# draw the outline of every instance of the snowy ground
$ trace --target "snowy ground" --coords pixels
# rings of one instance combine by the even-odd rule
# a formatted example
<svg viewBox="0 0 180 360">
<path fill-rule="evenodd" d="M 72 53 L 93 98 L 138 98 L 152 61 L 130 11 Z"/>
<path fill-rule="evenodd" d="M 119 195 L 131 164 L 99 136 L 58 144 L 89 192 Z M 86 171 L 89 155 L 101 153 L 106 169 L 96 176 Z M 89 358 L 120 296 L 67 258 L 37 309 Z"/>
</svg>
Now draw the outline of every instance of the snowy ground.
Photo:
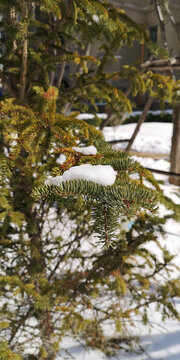
<svg viewBox="0 0 180 360">
<path fill-rule="evenodd" d="M 119 357 L 113 357 L 109 360 L 144 360 L 148 359 L 155 360 L 180 360 L 180 325 L 177 321 L 169 320 L 164 323 L 161 321 L 159 313 L 152 308 L 151 311 L 151 316 L 153 327 L 150 332 L 145 328 L 139 324 L 135 330 L 135 335 L 140 335 L 142 346 L 145 350 L 145 352 L 138 355 L 130 354 L 119 354 Z M 172 131 L 172 124 L 168 123 L 144 123 L 133 145 L 133 149 L 139 151 L 143 152 L 169 154 L 170 150 Z M 98 351 L 84 348 L 68 338 L 69 339 L 64 339 L 63 346 L 69 353 L 69 355 L 62 350 L 56 360 L 62 360 L 66 355 L 66 359 L 71 359 L 73 355 L 75 360 L 101 360 L 106 359 L 104 355 Z M 171 219 L 165 224 L 166 236 L 165 240 L 159 239 L 166 242 L 166 246 L 170 251 L 171 253 L 176 254 L 175 261 L 176 265 L 180 265 L 180 224 Z M 105 138 L 109 141 L 130 138 L 136 124 L 129 124 L 115 127 L 108 127 L 104 129 Z M 149 168 L 164 170 L 169 170 L 169 162 L 162 159 L 158 160 L 147 158 L 133 157 L 137 160 Z M 167 176 L 155 174 L 155 177 L 159 180 L 163 180 L 164 182 L 163 188 L 166 195 L 171 196 L 175 202 L 180 203 L 180 196 L 175 195 L 176 192 L 180 195 L 179 189 L 175 186 L 169 184 Z M 176 303 L 180 312 L 180 298 L 177 298 Z M 126 145 L 121 143 L 115 147 L 122 148 Z"/>
<path fill-rule="evenodd" d="M 171 142 L 172 128 L 172 123 L 144 123 L 141 128 L 139 133 L 136 138 L 133 145 L 133 150 L 144 152 L 159 153 L 168 154 L 170 151 Z M 104 130 L 104 134 L 107 141 L 114 140 L 126 139 L 130 138 L 137 124 L 132 124 L 122 125 L 114 127 L 106 127 Z M 116 145 L 116 148 L 122 148 L 126 147 L 127 143 L 121 143 L 118 145 Z"/>
</svg>

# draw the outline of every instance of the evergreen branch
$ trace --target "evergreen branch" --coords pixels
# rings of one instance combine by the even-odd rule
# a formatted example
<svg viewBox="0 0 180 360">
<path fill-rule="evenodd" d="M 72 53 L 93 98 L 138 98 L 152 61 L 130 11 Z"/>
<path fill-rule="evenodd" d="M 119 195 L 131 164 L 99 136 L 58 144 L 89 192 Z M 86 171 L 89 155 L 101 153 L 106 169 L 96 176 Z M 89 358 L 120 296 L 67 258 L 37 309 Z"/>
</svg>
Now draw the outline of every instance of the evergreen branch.
<svg viewBox="0 0 180 360">
<path fill-rule="evenodd" d="M 122 186 L 114 185 L 105 187 L 89 181 L 81 180 L 63 181 L 59 186 L 49 185 L 42 185 L 33 190 L 33 196 L 36 200 L 41 199 L 53 201 L 60 200 L 64 198 L 80 196 L 85 200 L 91 201 L 93 205 L 93 210 L 92 215 L 95 221 L 95 229 L 100 234 L 99 238 L 105 241 L 106 245 L 113 245 L 115 238 L 116 240 L 115 232 L 118 227 L 119 216 L 123 214 L 130 216 L 134 216 L 137 212 L 140 205 L 152 212 L 154 211 L 156 202 L 155 199 L 155 194 L 151 191 L 136 185 L 132 183 L 128 189 L 126 183 Z"/>
</svg>

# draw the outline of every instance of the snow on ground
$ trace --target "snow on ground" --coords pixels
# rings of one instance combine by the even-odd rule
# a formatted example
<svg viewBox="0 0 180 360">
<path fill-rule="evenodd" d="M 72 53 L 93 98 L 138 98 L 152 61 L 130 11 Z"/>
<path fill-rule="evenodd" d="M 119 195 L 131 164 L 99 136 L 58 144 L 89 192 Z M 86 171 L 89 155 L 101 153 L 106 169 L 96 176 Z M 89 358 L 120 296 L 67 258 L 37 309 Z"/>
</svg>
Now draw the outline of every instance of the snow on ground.
<svg viewBox="0 0 180 360">
<path fill-rule="evenodd" d="M 151 311 L 151 320 L 153 324 L 151 332 L 139 323 L 134 330 L 135 335 L 140 335 L 142 347 L 146 351 L 140 354 L 120 353 L 118 357 L 111 357 L 110 360 L 149 360 L 180 360 L 180 323 L 172 319 L 162 322 L 159 314 L 152 306 Z M 169 154 L 170 150 L 172 131 L 172 123 L 146 123 L 143 124 L 134 144 L 132 149 L 139 151 L 153 153 Z M 106 358 L 101 352 L 90 349 L 85 349 L 72 339 L 65 338 L 62 345 L 69 353 L 69 355 L 62 350 L 56 360 L 63 360 L 64 356 L 70 360 L 72 355 L 75 360 L 103 360 Z M 180 223 L 175 222 L 173 219 L 169 219 L 165 226 L 166 235 L 165 239 L 161 239 L 172 254 L 176 255 L 174 262 L 180 266 Z M 130 138 L 135 128 L 135 124 L 129 124 L 113 127 L 108 127 L 104 129 L 104 134 L 107 141 L 113 140 Z M 156 179 L 164 181 L 163 188 L 165 194 L 171 197 L 176 203 L 180 203 L 180 196 L 179 188 L 173 185 L 169 184 L 167 176 L 155 174 Z M 147 158 L 133 157 L 145 167 L 169 171 L 169 162 L 162 159 L 158 160 Z M 176 298 L 176 302 L 177 308 L 180 313 L 180 298 Z M 124 144 L 120 143 L 117 148 L 123 148 Z M 164 211 L 163 205 L 160 209 L 162 216 Z M 149 246 L 155 246 L 150 243 Z M 109 328 L 110 333 L 113 330 Z M 156 251 L 155 248 L 150 249 Z"/>
<path fill-rule="evenodd" d="M 166 109 L 162 111 L 160 110 L 152 110 L 148 111 L 148 114 L 157 115 L 164 114 L 168 114 L 172 115 L 173 111 L 172 109 Z M 77 116 L 80 121 L 80 119 L 84 120 L 93 119 L 94 117 L 94 115 L 89 113 L 82 113 Z M 134 110 L 130 113 L 129 112 L 125 113 L 125 115 L 127 118 L 137 116 L 142 114 L 142 111 L 138 111 Z M 97 113 L 97 116 L 102 119 L 106 119 L 107 118 L 107 114 L 105 113 Z M 116 56 L 117 59 L 120 56 Z"/>
<path fill-rule="evenodd" d="M 159 123 L 153 122 L 155 123 L 144 123 L 140 130 L 139 134 L 137 136 L 133 144 L 133 150 L 144 152 L 159 153 L 168 154 L 170 151 L 172 131 L 172 123 Z M 120 125 L 115 127 L 107 127 L 103 130 L 106 141 L 125 139 L 129 139 L 133 133 L 136 126 L 134 122 L 133 124 Z M 122 149 L 126 147 L 127 143 L 121 143 L 116 145 L 116 148 L 120 148 Z M 163 125 L 163 130 L 161 129 Z"/>
</svg>

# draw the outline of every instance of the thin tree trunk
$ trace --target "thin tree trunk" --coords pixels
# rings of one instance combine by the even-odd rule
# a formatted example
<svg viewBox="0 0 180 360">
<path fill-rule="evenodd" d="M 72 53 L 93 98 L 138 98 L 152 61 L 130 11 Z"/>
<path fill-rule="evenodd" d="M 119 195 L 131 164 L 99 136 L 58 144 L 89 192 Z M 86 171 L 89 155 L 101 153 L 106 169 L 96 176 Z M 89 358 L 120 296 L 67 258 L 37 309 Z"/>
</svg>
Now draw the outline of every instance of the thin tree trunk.
<svg viewBox="0 0 180 360">
<path fill-rule="evenodd" d="M 163 34 L 165 41 L 163 40 L 167 45 L 166 34 L 166 29 L 167 25 L 170 25 L 172 30 L 174 39 L 176 39 L 177 47 L 177 55 L 180 55 L 180 35 L 178 29 L 178 25 L 177 25 L 173 16 L 170 10 L 168 2 L 160 2 L 160 0 L 155 0 L 155 6 L 161 28 L 163 27 L 164 29 Z M 180 172 L 180 106 L 174 106 L 173 113 L 173 133 L 171 147 L 171 153 L 170 157 L 171 165 L 171 172 L 173 172 L 179 174 Z M 177 185 L 180 185 L 180 181 L 179 177 L 175 177 L 171 176 L 169 178 L 170 183 Z M 173 75 L 173 72 L 171 72 L 171 75 Z M 175 79 L 175 76 L 172 77 Z"/>
<path fill-rule="evenodd" d="M 180 106 L 176 106 L 174 107 L 173 116 L 173 132 L 172 141 L 170 158 L 171 162 L 171 166 L 170 171 L 175 173 L 180 174 Z M 180 186 L 180 179 L 179 177 L 175 177 L 171 176 L 169 178 L 170 183 L 175 185 Z"/>
<path fill-rule="evenodd" d="M 65 69 L 66 63 L 63 63 L 61 70 L 60 77 L 58 80 L 57 87 L 59 88 L 62 82 L 63 77 Z M 64 107 L 63 113 L 66 115 L 71 111 L 72 105 L 71 103 L 67 103 Z M 84 56 L 89 56 L 91 48 L 91 43 L 88 43 L 85 51 Z M 77 70 L 77 73 L 82 74 L 82 70 L 80 66 L 79 66 Z M 72 86 L 76 84 L 74 83 L 72 83 Z M 67 47 L 66 48 L 67 50 Z"/>
<path fill-rule="evenodd" d="M 176 51 L 180 52 L 180 46 L 179 42 L 180 40 L 180 36 L 178 28 L 178 26 L 169 7 L 169 5 L 168 0 L 166 3 L 165 1 L 163 2 L 159 0 L 155 0 L 155 8 L 158 18 L 161 29 L 161 36 L 166 50 L 170 50 L 168 48 L 166 32 L 167 30 L 167 25 L 169 24 L 172 30 L 174 39 L 176 39 L 176 46 L 178 47 L 178 51 L 176 48 Z"/>
<path fill-rule="evenodd" d="M 105 126 L 107 126 L 116 116 L 113 112 L 109 112 L 109 114 L 108 114 L 106 119 L 104 119 L 100 125 L 100 130 L 103 130 Z M 126 117 L 126 114 L 124 114 L 119 124 L 121 124 L 125 121 Z M 130 93 L 130 89 L 127 89 L 125 93 L 125 94 L 127 98 Z"/>
<path fill-rule="evenodd" d="M 64 115 L 68 115 L 70 111 L 72 106 L 71 103 L 67 103 L 64 107 L 63 112 Z"/>
<path fill-rule="evenodd" d="M 106 126 L 115 118 L 115 114 L 111 112 L 107 115 L 107 117 L 105 120 L 104 119 L 100 125 L 100 130 L 103 130 L 105 126 Z"/>
<path fill-rule="evenodd" d="M 9 16 L 12 23 L 14 24 L 16 23 L 17 15 L 16 10 L 13 6 L 13 8 L 11 8 Z M 13 42 L 13 51 L 16 51 L 17 46 L 17 42 L 15 39 Z"/>
<path fill-rule="evenodd" d="M 51 313 L 48 311 L 43 311 L 41 315 L 40 316 L 39 322 L 40 326 L 40 337 L 42 341 L 42 347 L 45 353 L 45 355 L 40 355 L 39 360 L 54 360 L 57 354 L 57 352 L 54 348 L 53 346 L 54 340 L 52 336 L 53 332 L 53 327 L 51 321 Z"/>
<path fill-rule="evenodd" d="M 178 27 L 178 24 L 177 24 L 173 15 L 170 10 L 169 5 L 169 3 L 168 2 L 164 2 L 162 5 L 164 10 L 165 15 L 168 20 L 168 22 L 170 22 L 172 27 L 175 32 L 177 36 L 177 39 L 180 40 L 180 35 Z"/>
<path fill-rule="evenodd" d="M 128 152 L 130 151 L 133 143 L 139 131 L 141 126 L 145 120 L 146 118 L 146 116 L 153 102 L 153 98 L 151 97 L 149 97 L 146 103 L 143 111 L 140 117 L 136 127 L 132 136 L 125 150 Z"/>
<path fill-rule="evenodd" d="M 169 54 L 169 50 L 167 41 L 166 32 L 165 21 L 163 12 L 161 8 L 161 3 L 160 5 L 159 0 L 155 0 L 155 8 L 157 16 L 159 21 L 161 32 L 161 36 L 164 47 Z M 171 77 L 175 80 L 175 76 L 173 71 L 171 67 L 170 67 L 168 71 L 169 71 Z M 163 6 L 163 7 L 165 11 L 165 6 Z"/>
<path fill-rule="evenodd" d="M 25 97 L 26 82 L 27 76 L 27 67 L 28 49 L 28 41 L 27 39 L 28 27 L 26 23 L 24 30 L 24 32 L 22 42 L 22 69 L 20 79 L 20 92 L 19 96 L 22 101 Z M 28 14 L 28 4 L 23 0 L 22 3 L 22 12 L 24 20 L 26 20 L 27 22 Z"/>
<path fill-rule="evenodd" d="M 61 67 L 60 73 L 57 81 L 57 87 L 58 89 L 61 85 L 63 78 L 65 70 L 66 65 L 66 61 L 65 63 L 64 61 Z"/>
<path fill-rule="evenodd" d="M 51 71 L 50 74 L 50 85 L 53 86 L 55 77 L 55 71 Z"/>
<path fill-rule="evenodd" d="M 158 18 L 161 31 L 161 38 L 164 46 L 167 51 L 169 52 L 166 36 L 166 32 L 164 19 L 162 11 L 161 12 L 161 7 L 158 0 L 155 0 L 154 5 L 155 3 L 155 7 L 156 13 Z"/>
</svg>

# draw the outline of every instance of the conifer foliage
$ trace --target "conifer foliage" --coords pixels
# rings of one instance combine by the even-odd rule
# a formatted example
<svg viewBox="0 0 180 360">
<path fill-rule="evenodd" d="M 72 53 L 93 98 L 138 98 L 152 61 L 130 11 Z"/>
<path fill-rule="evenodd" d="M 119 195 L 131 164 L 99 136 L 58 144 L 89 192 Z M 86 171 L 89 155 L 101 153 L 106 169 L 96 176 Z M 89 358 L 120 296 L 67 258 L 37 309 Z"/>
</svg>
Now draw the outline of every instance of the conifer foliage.
<svg viewBox="0 0 180 360">
<path fill-rule="evenodd" d="M 163 99 L 171 96 L 171 82 L 150 73 L 141 75 L 136 67 L 126 67 L 122 72 L 110 74 L 103 72 L 107 58 L 113 57 L 113 50 L 124 44 L 131 44 L 135 38 L 141 41 L 148 40 L 145 32 L 121 11 L 116 9 L 107 1 L 70 1 L 56 0 L 36 1 L 14 0 L 6 2 L 0 0 L 0 8 L 3 15 L 1 25 L 6 43 L 1 61 L 4 67 L 1 73 L 4 90 L 4 98 L 0 104 L 0 171 L 0 240 L 1 265 L 0 276 L 0 359 L 47 360 L 55 359 L 64 336 L 71 336 L 110 355 L 120 347 L 113 339 L 106 338 L 103 329 L 109 320 L 119 336 L 124 338 L 129 323 L 133 324 L 135 315 L 148 324 L 147 307 L 154 302 L 161 311 L 164 318 L 170 316 L 179 317 L 171 301 L 179 292 L 179 281 L 157 283 L 161 273 L 168 276 L 172 258 L 158 243 L 156 233 L 163 230 L 159 223 L 165 221 L 154 215 L 158 200 L 163 202 L 173 210 L 173 204 L 163 196 L 151 174 L 123 152 L 113 150 L 106 143 L 100 131 L 78 118 L 77 110 L 96 109 L 95 99 L 107 99 L 107 111 L 118 111 L 131 107 L 130 103 L 121 91 L 110 85 L 111 76 L 128 78 L 134 93 L 140 88 L 151 92 L 156 97 L 159 93 Z M 116 174 L 114 183 L 108 186 L 82 178 L 66 180 L 54 185 L 46 180 L 50 177 L 63 176 L 68 170 L 88 163 L 94 166 L 110 166 Z M 87 49 L 95 37 L 101 45 L 102 57 L 97 59 L 89 55 Z M 163 253 L 161 261 L 153 254 L 149 253 L 145 245 L 150 240 L 155 241 Z M 134 225 L 128 232 L 122 231 L 120 222 L 133 217 Z M 93 145 L 98 152 L 86 154 L 81 150 Z M 67 67 L 70 72 L 66 78 Z M 151 288 L 152 280 L 155 290 Z"/>
</svg>

